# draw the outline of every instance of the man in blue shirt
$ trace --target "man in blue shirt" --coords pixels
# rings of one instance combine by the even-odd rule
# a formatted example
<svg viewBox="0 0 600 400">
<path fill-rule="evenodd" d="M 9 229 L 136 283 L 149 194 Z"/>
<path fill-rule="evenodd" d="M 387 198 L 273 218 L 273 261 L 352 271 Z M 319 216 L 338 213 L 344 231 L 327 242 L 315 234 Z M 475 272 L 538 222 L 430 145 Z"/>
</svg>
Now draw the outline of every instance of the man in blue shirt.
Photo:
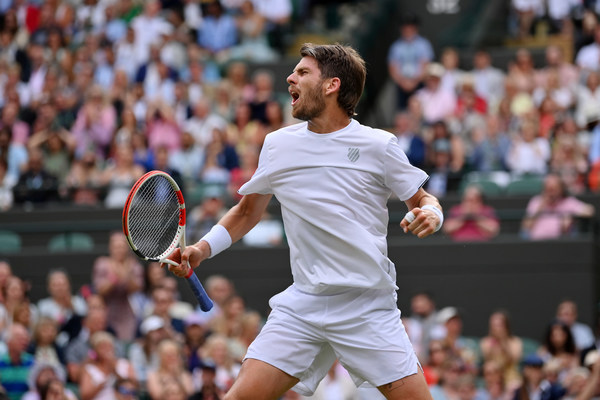
<svg viewBox="0 0 600 400">
<path fill-rule="evenodd" d="M 388 70 L 391 77 L 398 87 L 397 109 L 402 110 L 406 109 L 409 97 L 418 89 L 422 86 L 422 82 L 424 77 L 425 65 L 433 60 L 434 54 L 431 43 L 425 38 L 419 35 L 418 28 L 418 20 L 416 16 L 412 15 L 406 15 L 402 22 L 400 30 L 402 36 L 394 42 L 391 46 L 388 53 Z"/>
<path fill-rule="evenodd" d="M 6 334 L 7 353 L 0 355 L 0 382 L 6 391 L 10 399 L 20 399 L 24 393 L 28 391 L 28 373 L 34 362 L 34 357 L 25 351 L 30 343 L 30 336 L 26 328 L 22 324 L 15 323 L 8 328 Z"/>
</svg>

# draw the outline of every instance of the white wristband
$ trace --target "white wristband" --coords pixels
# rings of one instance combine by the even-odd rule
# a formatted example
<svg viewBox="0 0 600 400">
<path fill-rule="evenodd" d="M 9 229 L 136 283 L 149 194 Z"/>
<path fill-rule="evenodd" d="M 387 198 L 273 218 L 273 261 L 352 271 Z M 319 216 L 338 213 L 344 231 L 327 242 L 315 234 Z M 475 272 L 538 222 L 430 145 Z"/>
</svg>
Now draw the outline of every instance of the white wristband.
<svg viewBox="0 0 600 400">
<path fill-rule="evenodd" d="M 432 205 L 427 204 L 421 207 L 420 206 L 421 210 L 429 210 L 433 212 L 438 216 L 439 220 L 439 222 L 435 230 L 435 232 L 439 231 L 444 221 L 444 217 L 442 211 L 438 208 Z"/>
<path fill-rule="evenodd" d="M 223 225 L 215 224 L 209 232 L 200 239 L 201 241 L 203 240 L 207 242 L 210 248 L 211 252 L 209 259 L 215 256 L 226 249 L 231 246 L 232 242 L 232 238 L 226 228 Z"/>
</svg>

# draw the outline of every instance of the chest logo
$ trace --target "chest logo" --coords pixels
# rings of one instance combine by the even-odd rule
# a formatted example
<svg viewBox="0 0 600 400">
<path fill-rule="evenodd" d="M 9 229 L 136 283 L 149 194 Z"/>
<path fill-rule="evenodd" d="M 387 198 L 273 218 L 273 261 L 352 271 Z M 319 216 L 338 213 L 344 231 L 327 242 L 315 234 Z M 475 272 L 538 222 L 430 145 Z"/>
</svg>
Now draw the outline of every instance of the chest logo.
<svg viewBox="0 0 600 400">
<path fill-rule="evenodd" d="M 348 148 L 348 152 L 347 155 L 349 160 L 354 163 L 355 162 L 359 159 L 360 156 L 359 151 L 359 150 L 360 149 L 351 147 L 352 148 Z"/>
</svg>

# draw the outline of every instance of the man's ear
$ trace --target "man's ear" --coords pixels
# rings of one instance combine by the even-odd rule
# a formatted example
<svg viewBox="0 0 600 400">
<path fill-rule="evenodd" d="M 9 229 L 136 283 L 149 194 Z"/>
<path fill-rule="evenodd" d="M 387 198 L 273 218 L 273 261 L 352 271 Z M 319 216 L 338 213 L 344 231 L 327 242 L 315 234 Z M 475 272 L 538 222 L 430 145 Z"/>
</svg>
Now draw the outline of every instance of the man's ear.
<svg viewBox="0 0 600 400">
<path fill-rule="evenodd" d="M 325 94 L 328 95 L 337 91 L 339 91 L 341 85 L 341 81 L 338 77 L 334 77 L 326 80 L 325 89 Z"/>
</svg>

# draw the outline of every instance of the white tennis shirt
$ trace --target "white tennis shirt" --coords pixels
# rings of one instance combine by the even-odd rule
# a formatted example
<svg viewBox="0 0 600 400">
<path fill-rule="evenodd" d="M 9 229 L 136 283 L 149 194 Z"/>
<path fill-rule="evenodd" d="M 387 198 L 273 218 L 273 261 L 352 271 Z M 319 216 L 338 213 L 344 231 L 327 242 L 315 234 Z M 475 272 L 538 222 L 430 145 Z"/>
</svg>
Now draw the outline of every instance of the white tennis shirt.
<svg viewBox="0 0 600 400">
<path fill-rule="evenodd" d="M 280 203 L 285 230 L 289 242 L 291 267 L 295 285 L 301 290 L 310 293 L 333 294 L 350 287 L 373 288 L 397 288 L 395 266 L 387 256 L 387 230 L 388 220 L 387 201 L 393 191 L 403 201 L 412 197 L 428 178 L 425 172 L 411 165 L 399 146 L 396 137 L 389 132 L 364 126 L 352 119 L 348 126 L 332 133 L 320 134 L 309 131 L 306 122 L 282 128 L 267 135 L 260 156 L 257 170 L 251 179 L 238 190 L 240 194 L 274 194 Z"/>
</svg>

